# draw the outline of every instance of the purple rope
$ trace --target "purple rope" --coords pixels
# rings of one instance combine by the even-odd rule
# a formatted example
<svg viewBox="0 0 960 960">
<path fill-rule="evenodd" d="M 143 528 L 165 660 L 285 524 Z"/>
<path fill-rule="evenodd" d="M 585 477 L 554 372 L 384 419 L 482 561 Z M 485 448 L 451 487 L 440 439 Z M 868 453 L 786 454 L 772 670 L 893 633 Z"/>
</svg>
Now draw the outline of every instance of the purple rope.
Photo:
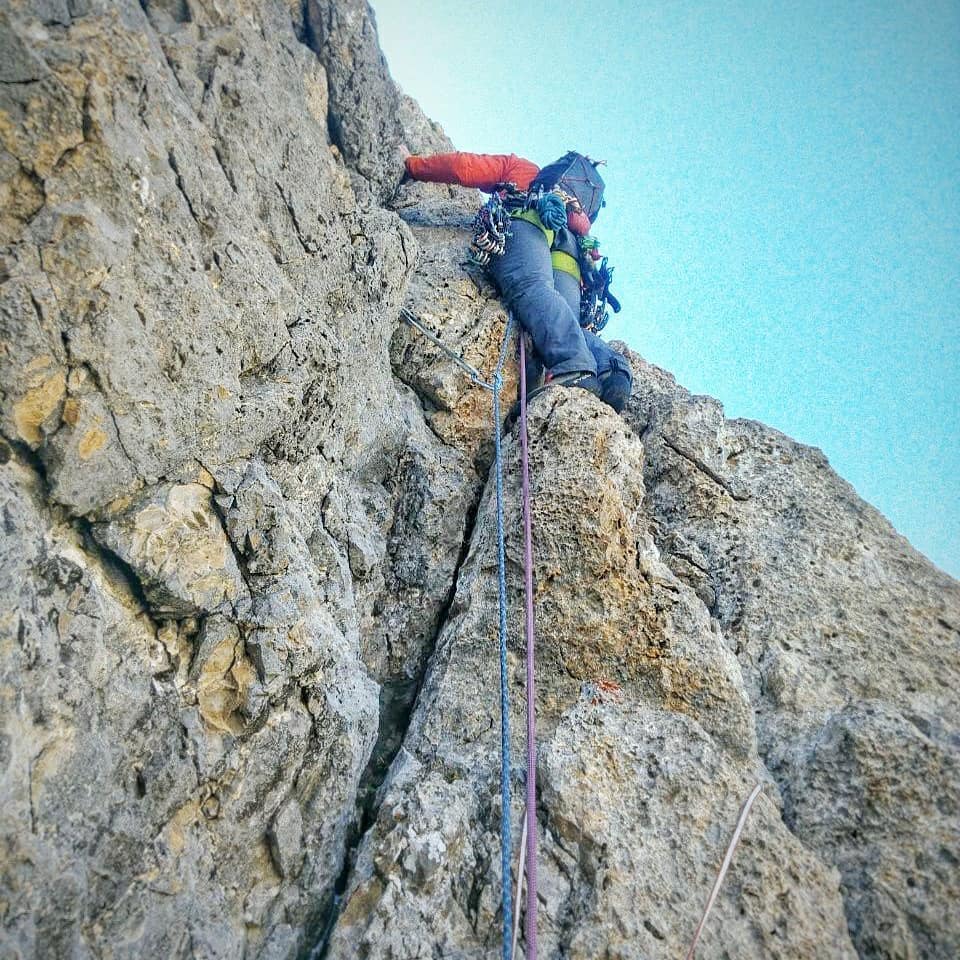
<svg viewBox="0 0 960 960">
<path fill-rule="evenodd" d="M 502 372 L 511 338 L 514 317 L 508 315 L 503 341 L 492 382 L 493 396 L 493 417 L 495 460 L 498 569 L 500 690 L 501 704 L 501 854 L 502 888 L 502 960 L 511 960 L 512 934 L 511 884 L 512 849 L 510 797 L 510 737 L 507 647 L 507 600 L 502 447 L 501 442 L 500 393 L 502 386 Z"/>
<path fill-rule="evenodd" d="M 526 629 L 527 768 L 526 777 L 527 856 L 526 873 L 526 960 L 537 960 L 537 897 L 536 734 L 534 660 L 535 648 L 533 592 L 532 532 L 530 487 L 529 482 L 526 381 L 525 337 L 522 330 L 520 336 L 520 426 L 524 539 Z"/>
</svg>

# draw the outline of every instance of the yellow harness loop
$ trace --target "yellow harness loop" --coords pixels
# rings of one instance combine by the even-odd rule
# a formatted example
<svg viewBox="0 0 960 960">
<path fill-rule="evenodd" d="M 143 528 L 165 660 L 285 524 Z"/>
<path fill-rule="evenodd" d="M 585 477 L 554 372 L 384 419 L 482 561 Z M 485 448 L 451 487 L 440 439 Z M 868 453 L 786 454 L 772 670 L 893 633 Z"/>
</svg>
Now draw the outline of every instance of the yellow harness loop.
<svg viewBox="0 0 960 960">
<path fill-rule="evenodd" d="M 544 234 L 547 240 L 548 246 L 552 248 L 555 238 L 555 231 L 545 227 L 536 211 L 532 209 L 520 210 L 511 213 L 511 218 L 524 220 L 538 227 Z"/>
<path fill-rule="evenodd" d="M 558 270 L 570 274 L 579 282 L 581 281 L 581 274 L 578 262 L 572 255 L 560 250 L 554 250 L 550 252 L 553 270 Z"/>
</svg>

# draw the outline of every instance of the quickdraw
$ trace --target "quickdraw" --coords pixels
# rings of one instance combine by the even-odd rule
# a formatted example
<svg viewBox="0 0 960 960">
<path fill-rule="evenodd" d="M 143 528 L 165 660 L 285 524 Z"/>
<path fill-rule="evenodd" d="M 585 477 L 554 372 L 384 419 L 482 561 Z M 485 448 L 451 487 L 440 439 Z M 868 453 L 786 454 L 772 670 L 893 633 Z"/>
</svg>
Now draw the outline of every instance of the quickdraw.
<svg viewBox="0 0 960 960">
<path fill-rule="evenodd" d="M 495 387 L 483 379 L 483 376 L 477 368 L 470 364 L 458 353 L 446 344 L 408 309 L 404 307 L 399 311 L 401 320 L 421 333 L 433 343 L 449 358 L 468 375 L 471 381 L 477 385 L 492 391 Z"/>
<path fill-rule="evenodd" d="M 488 200 L 479 209 L 472 224 L 473 236 L 470 245 L 468 259 L 479 266 L 487 266 L 492 256 L 502 255 L 505 249 L 506 241 L 509 237 L 510 212 L 526 202 L 526 194 L 519 192 L 513 183 L 496 184 Z"/>
<path fill-rule="evenodd" d="M 580 327 L 595 333 L 601 331 L 606 325 L 609 319 L 608 304 L 617 314 L 622 306 L 609 290 L 613 275 L 613 268 L 608 266 L 608 258 L 599 255 L 599 243 L 594 237 L 589 236 L 580 238 L 580 248 L 581 280 Z"/>
</svg>

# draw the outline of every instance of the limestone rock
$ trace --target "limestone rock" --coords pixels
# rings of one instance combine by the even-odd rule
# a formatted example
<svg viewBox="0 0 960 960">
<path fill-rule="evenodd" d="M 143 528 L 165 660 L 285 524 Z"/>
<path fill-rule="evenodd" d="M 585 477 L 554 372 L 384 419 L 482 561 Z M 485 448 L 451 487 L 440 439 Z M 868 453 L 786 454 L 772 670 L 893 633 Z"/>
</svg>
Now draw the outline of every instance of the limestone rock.
<svg viewBox="0 0 960 960">
<path fill-rule="evenodd" d="M 539 648 L 537 687 L 541 737 L 539 794 L 545 902 L 541 927 L 549 956 L 562 949 L 572 956 L 674 956 L 692 933 L 716 865 L 704 847 L 705 833 L 719 847 L 742 799 L 763 771 L 756 754 L 751 712 L 739 668 L 691 589 L 676 579 L 658 557 L 643 507 L 643 447 L 619 417 L 584 392 L 559 390 L 535 401 L 530 410 Z M 361 847 L 352 884 L 330 944 L 329 956 L 395 957 L 430 946 L 469 953 L 497 949 L 498 697 L 495 656 L 497 620 L 493 501 L 489 483 L 449 620 L 440 639 L 408 736 L 382 793 L 379 817 Z M 758 841 L 744 857 L 751 920 L 742 921 L 741 885 L 727 891 L 721 935 L 714 941 L 729 951 L 751 949 L 768 956 L 851 955 L 835 874 L 792 837 L 773 802 L 759 818 Z M 518 615 L 521 547 L 518 497 L 512 492 L 506 507 L 512 607 Z M 521 755 L 520 627 L 515 614 L 511 625 L 514 752 Z M 512 435 L 506 451 L 508 491 L 518 491 L 518 444 Z"/>
<path fill-rule="evenodd" d="M 604 955 L 626 957 L 676 957 L 688 946 L 744 800 L 757 779 L 764 779 L 753 763 L 739 763 L 722 754 L 696 725 L 682 715 L 583 700 L 566 717 L 541 758 L 543 806 L 548 813 L 544 842 L 547 888 L 558 901 L 541 923 L 543 949 L 581 960 Z M 779 811 L 774 797 L 761 796 L 753 807 L 737 852 L 728 885 L 710 919 L 699 948 L 701 954 L 808 958 L 812 956 L 853 957 L 838 889 L 838 874 L 811 854 L 788 830 Z"/>
<path fill-rule="evenodd" d="M 754 421 L 726 420 L 718 402 L 686 392 L 668 373 L 630 355 L 641 376 L 626 417 L 642 435 L 648 453 L 644 478 L 664 555 L 678 575 L 715 598 L 711 610 L 737 653 L 756 712 L 761 755 L 788 799 L 785 817 L 799 838 L 841 869 L 848 920 L 858 951 L 866 957 L 945 956 L 956 951 L 958 928 L 949 905 L 957 898 L 949 867 L 958 854 L 956 749 L 960 736 L 960 658 L 960 585 L 920 556 L 884 519 L 831 470 L 824 455 Z M 921 782 L 938 784 L 932 793 L 912 791 Z M 830 781 L 830 791 L 813 786 Z M 882 877 L 872 867 L 883 862 Z"/>
<path fill-rule="evenodd" d="M 476 191 L 399 181 L 402 153 L 453 149 L 444 132 L 395 87 L 377 44 L 374 14 L 362 0 L 0 0 L 0 833 L 0 954 L 21 957 L 391 957 L 491 955 L 499 943 L 499 698 L 491 394 L 399 315 L 406 308 L 490 381 L 508 320 L 487 278 L 464 260 Z M 530 409 L 539 644 L 537 670 L 541 957 L 677 957 L 687 944 L 744 794 L 765 784 L 702 944 L 703 955 L 939 958 L 957 953 L 959 585 L 928 564 L 832 472 L 822 455 L 752 421 L 727 421 L 718 402 L 688 394 L 666 373 L 631 353 L 636 392 L 623 419 L 580 390 L 547 392 Z M 505 437 L 512 754 L 523 755 L 520 519 L 516 431 Z M 511 815 L 519 823 L 525 771 L 515 763 Z M 515 398 L 515 355 L 508 349 L 502 405 Z"/>
<path fill-rule="evenodd" d="M 386 197 L 391 193 L 403 170 L 398 148 L 404 136 L 399 116 L 400 95 L 390 76 L 378 44 L 373 14 L 364 0 L 333 2 L 329 0 L 307 0 L 305 25 L 313 47 L 327 70 L 333 134 L 336 143 L 351 166 L 377 186 Z"/>
<path fill-rule="evenodd" d="M 346 545 L 323 532 L 322 503 L 335 483 L 347 488 L 376 462 L 379 480 L 393 484 L 397 461 L 429 464 L 424 475 L 448 473 L 427 510 L 394 524 L 392 497 L 380 522 L 392 533 L 397 557 L 437 557 L 438 570 L 419 580 L 414 650 L 429 645 L 448 594 L 477 477 L 430 435 L 405 387 L 397 394 L 386 349 L 414 244 L 408 230 L 349 170 L 328 138 L 330 98 L 326 69 L 309 46 L 302 12 L 285 3 L 32 4 L 11 0 L 2 5 L 5 83 L 0 94 L 0 195 L 3 199 L 0 322 L 6 518 L 2 668 L 9 683 L 3 704 L 5 835 L 19 838 L 2 870 L 3 902 L 16 905 L 0 952 L 41 956 L 108 951 L 114 955 L 174 956 L 191 945 L 203 956 L 288 956 L 318 937 L 343 863 L 365 770 L 378 734 L 378 686 L 360 660 L 360 622 L 388 595 L 390 576 L 379 578 L 358 606 Z M 402 622 L 393 641 L 398 661 L 406 639 Z"/>
<path fill-rule="evenodd" d="M 784 779 L 787 821 L 796 834 L 818 851 L 828 851 L 843 875 L 851 929 L 860 952 L 868 956 L 949 956 L 960 951 L 960 933 L 943 912 L 945 904 L 956 903 L 960 892 L 956 863 L 957 839 L 960 834 L 960 763 L 955 735 L 944 738 L 944 731 L 918 717 L 906 717 L 882 702 L 866 701 L 850 705 L 827 719 L 816 740 L 800 745 Z"/>
<path fill-rule="evenodd" d="M 148 494 L 116 519 L 93 525 L 94 536 L 101 545 L 109 549 L 133 570 L 143 588 L 152 613 L 159 618 L 178 618 L 235 610 L 249 603 L 249 593 L 219 517 L 213 506 L 211 490 L 199 483 L 154 486 Z"/>
</svg>

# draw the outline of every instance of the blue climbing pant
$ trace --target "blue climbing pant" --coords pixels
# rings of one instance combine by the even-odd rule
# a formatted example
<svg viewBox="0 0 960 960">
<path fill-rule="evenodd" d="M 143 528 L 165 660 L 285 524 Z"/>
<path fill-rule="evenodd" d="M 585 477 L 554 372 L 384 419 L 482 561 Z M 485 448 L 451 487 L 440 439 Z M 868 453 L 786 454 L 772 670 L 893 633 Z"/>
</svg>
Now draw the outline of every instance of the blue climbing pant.
<svg viewBox="0 0 960 960">
<path fill-rule="evenodd" d="M 630 383 L 632 376 L 628 362 L 596 335 L 579 327 L 580 289 L 578 280 L 569 273 L 553 269 L 549 249 L 543 232 L 535 224 L 516 219 L 510 223 L 511 234 L 502 255 L 491 260 L 490 270 L 499 288 L 505 304 L 532 338 L 537 357 L 554 375 L 576 371 L 587 371 L 601 376 L 612 371 L 620 371 Z"/>
<path fill-rule="evenodd" d="M 543 231 L 528 221 L 514 219 L 510 225 L 511 236 L 507 239 L 505 252 L 491 261 L 490 270 L 499 288 L 505 304 L 512 312 L 524 330 L 531 335 L 537 356 L 554 375 L 576 371 L 597 372 L 597 363 L 588 347 L 579 324 L 579 305 L 576 314 L 570 303 L 556 288 L 550 253 Z M 570 280 L 576 287 L 576 280 L 571 275 Z M 579 288 L 575 302 L 579 304 Z"/>
<path fill-rule="evenodd" d="M 597 376 L 602 377 L 609 372 L 619 372 L 627 378 L 627 390 L 632 384 L 632 371 L 626 359 L 614 350 L 598 336 L 592 332 L 581 328 L 581 332 L 587 347 L 595 360 Z M 554 286 L 579 318 L 580 304 L 580 283 L 573 275 L 556 269 L 553 273 Z"/>
</svg>

